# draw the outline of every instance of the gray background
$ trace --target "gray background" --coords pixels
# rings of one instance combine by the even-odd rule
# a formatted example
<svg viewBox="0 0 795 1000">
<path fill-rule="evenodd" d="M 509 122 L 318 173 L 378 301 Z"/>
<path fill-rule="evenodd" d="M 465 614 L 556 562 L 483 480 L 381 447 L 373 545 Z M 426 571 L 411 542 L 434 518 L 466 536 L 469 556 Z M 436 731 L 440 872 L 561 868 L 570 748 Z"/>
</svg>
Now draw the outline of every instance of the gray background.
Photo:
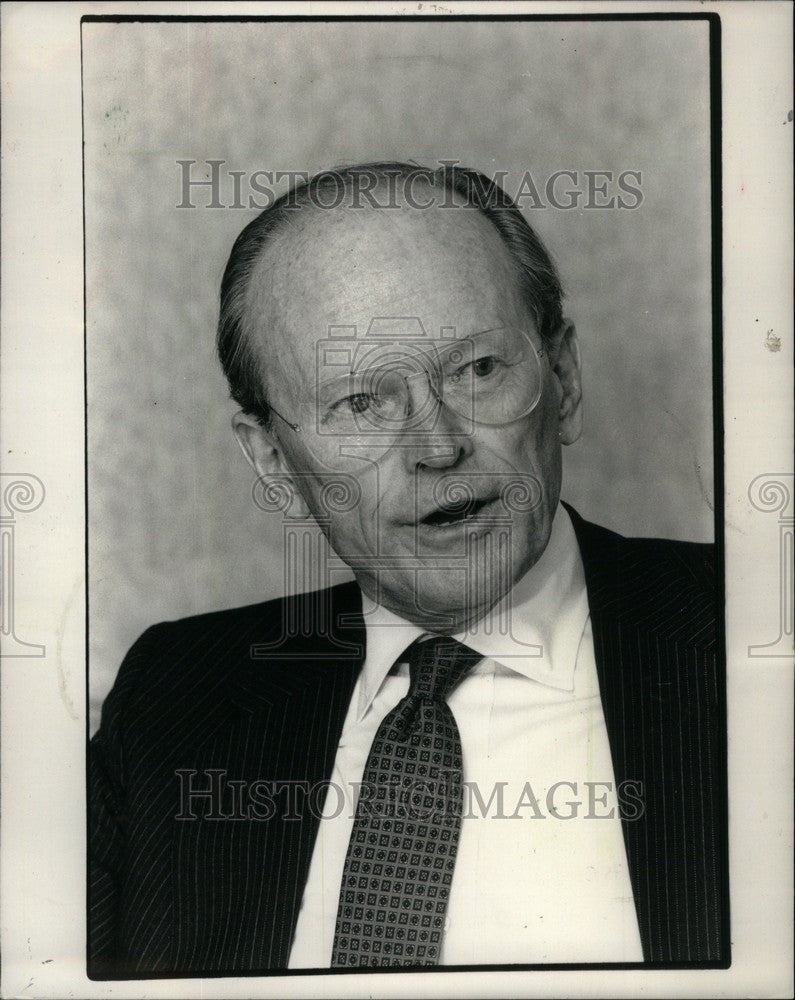
<svg viewBox="0 0 795 1000">
<path fill-rule="evenodd" d="M 265 514 L 252 503 L 252 475 L 230 434 L 229 419 L 234 410 L 213 354 L 218 286 L 232 241 L 257 211 L 206 208 L 208 193 L 195 189 L 195 210 L 181 209 L 181 160 L 222 159 L 227 170 L 308 170 L 368 159 L 456 160 L 489 173 L 506 169 L 509 192 L 529 170 L 540 189 L 556 170 L 641 170 L 644 201 L 637 210 L 526 208 L 526 214 L 554 253 L 568 293 L 565 311 L 576 321 L 584 353 L 586 406 L 584 438 L 566 452 L 564 495 L 585 516 L 624 533 L 711 541 L 713 533 L 708 40 L 707 22 L 643 22 L 87 24 L 83 28 L 85 150 L 91 710 L 92 726 L 126 648 L 153 621 L 265 599 L 284 592 L 278 516 Z M 231 179 L 221 182 L 224 202 L 232 201 Z"/>
</svg>

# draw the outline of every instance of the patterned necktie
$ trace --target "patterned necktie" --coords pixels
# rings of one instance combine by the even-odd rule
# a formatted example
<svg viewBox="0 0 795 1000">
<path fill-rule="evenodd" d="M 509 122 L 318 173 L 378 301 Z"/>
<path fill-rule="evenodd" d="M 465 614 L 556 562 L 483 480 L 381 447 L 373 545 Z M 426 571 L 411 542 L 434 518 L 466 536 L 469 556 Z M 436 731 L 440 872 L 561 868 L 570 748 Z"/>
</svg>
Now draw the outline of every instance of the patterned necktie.
<svg viewBox="0 0 795 1000">
<path fill-rule="evenodd" d="M 409 692 L 381 722 L 366 762 L 355 819 L 344 866 L 331 966 L 422 966 L 438 964 L 449 892 L 459 839 L 462 805 L 462 750 L 458 727 L 445 699 L 466 671 L 481 659 L 481 655 L 447 636 L 416 640 L 407 650 L 411 680 Z"/>
</svg>

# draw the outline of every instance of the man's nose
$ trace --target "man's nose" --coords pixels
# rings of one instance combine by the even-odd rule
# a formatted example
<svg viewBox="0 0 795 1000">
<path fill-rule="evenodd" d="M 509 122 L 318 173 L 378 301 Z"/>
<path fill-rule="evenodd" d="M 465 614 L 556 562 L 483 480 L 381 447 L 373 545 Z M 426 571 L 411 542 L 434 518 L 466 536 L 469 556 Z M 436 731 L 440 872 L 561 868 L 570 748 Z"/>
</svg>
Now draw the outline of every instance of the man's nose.
<svg viewBox="0 0 795 1000">
<path fill-rule="evenodd" d="M 429 394 L 425 397 L 421 414 L 416 411 L 417 419 L 410 422 L 410 429 L 402 442 L 408 464 L 414 467 L 439 468 L 450 468 L 472 452 L 472 436 L 464 430 L 465 421 L 451 410 L 429 388 Z M 414 396 L 412 403 L 418 401 Z"/>
<path fill-rule="evenodd" d="M 450 440 L 449 442 L 436 444 L 417 444 L 413 458 L 413 464 L 419 468 L 430 468 L 441 469 L 452 468 L 464 457 L 465 449 L 460 440 Z"/>
</svg>

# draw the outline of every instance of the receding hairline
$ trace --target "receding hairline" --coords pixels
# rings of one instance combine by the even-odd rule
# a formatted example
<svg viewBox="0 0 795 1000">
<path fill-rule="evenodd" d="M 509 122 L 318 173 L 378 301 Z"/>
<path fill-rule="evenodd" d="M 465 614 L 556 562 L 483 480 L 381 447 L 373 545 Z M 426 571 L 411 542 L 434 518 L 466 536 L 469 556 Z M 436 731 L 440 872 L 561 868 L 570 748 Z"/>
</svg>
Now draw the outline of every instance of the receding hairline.
<svg viewBox="0 0 795 1000">
<path fill-rule="evenodd" d="M 392 220 L 409 218 L 408 213 L 419 212 L 418 218 L 427 218 L 431 212 L 443 213 L 441 219 L 458 219 L 460 210 L 468 210 L 469 230 L 478 243 L 492 242 L 496 251 L 503 255 L 515 285 L 517 297 L 522 299 L 521 270 L 500 232 L 489 217 L 457 191 L 452 191 L 444 206 L 435 204 L 426 208 L 418 208 L 404 199 L 402 204 L 388 206 L 367 204 L 355 207 L 344 205 L 328 208 L 308 202 L 290 208 L 278 222 L 251 262 L 244 285 L 241 317 L 250 348 L 257 356 L 257 363 L 264 382 L 261 353 L 254 341 L 262 317 L 272 325 L 285 321 L 277 302 L 271 311 L 266 298 L 274 293 L 267 283 L 275 277 L 289 285 L 289 268 L 322 239 L 324 225 L 338 227 L 380 217 L 388 224 Z M 417 175 L 417 194 L 422 187 L 442 189 L 444 185 L 436 178 Z M 379 179 L 379 184 L 371 189 L 373 194 L 379 194 L 379 186 L 387 186 L 387 179 Z M 284 254 L 285 249 L 293 248 L 294 253 Z"/>
<path fill-rule="evenodd" d="M 270 410 L 264 389 L 264 358 L 255 355 L 243 300 L 248 297 L 252 277 L 268 247 L 285 228 L 292 228 L 297 205 L 308 215 L 312 208 L 324 206 L 312 204 L 314 197 L 331 185 L 344 192 L 363 191 L 357 180 L 362 177 L 375 178 L 366 191 L 378 193 L 392 178 L 403 179 L 414 194 L 415 184 L 444 192 L 442 207 L 452 207 L 451 202 L 476 209 L 492 226 L 511 262 L 514 275 L 518 276 L 521 299 L 534 317 L 537 330 L 542 339 L 550 341 L 562 320 L 563 290 L 555 263 L 543 242 L 518 207 L 497 181 L 478 171 L 453 163 L 441 162 L 435 169 L 404 162 L 390 161 L 359 164 L 322 171 L 286 192 L 248 224 L 238 236 L 230 254 L 221 285 L 221 306 L 218 326 L 217 351 L 233 397 L 245 412 L 257 416 L 261 423 L 269 423 Z M 368 203 L 367 207 L 387 209 L 391 206 Z"/>
</svg>

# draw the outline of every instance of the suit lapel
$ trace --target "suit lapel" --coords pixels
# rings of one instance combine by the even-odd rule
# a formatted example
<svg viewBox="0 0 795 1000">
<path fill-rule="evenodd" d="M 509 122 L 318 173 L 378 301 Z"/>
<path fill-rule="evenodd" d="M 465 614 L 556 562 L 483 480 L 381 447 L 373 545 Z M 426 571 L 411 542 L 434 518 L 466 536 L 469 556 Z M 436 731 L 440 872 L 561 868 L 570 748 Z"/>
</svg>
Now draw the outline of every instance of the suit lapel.
<svg viewBox="0 0 795 1000">
<path fill-rule="evenodd" d="M 569 507 L 582 555 L 588 592 L 598 676 L 620 806 L 624 838 L 645 961 L 703 961 L 720 958 L 720 730 L 718 726 L 716 662 L 709 637 L 714 636 L 715 602 L 704 599 L 701 589 L 688 586 L 688 577 L 670 556 L 670 543 L 645 540 L 638 545 L 583 520 Z"/>
<path fill-rule="evenodd" d="M 351 584 L 327 592 L 330 627 L 325 635 L 308 636 L 306 616 L 318 610 L 305 606 L 285 608 L 285 618 L 300 625 L 293 633 L 250 644 L 251 656 L 241 663 L 232 680 L 229 715 L 195 751 L 196 786 L 206 787 L 215 779 L 222 803 L 222 817 L 201 819 L 177 824 L 175 847 L 177 940 L 175 950 L 175 967 L 187 970 L 237 971 L 286 967 L 324 800 L 321 784 L 329 779 L 351 695 L 364 658 L 364 632 L 358 588 Z M 225 772 L 219 778 L 204 777 L 213 769 Z"/>
</svg>

